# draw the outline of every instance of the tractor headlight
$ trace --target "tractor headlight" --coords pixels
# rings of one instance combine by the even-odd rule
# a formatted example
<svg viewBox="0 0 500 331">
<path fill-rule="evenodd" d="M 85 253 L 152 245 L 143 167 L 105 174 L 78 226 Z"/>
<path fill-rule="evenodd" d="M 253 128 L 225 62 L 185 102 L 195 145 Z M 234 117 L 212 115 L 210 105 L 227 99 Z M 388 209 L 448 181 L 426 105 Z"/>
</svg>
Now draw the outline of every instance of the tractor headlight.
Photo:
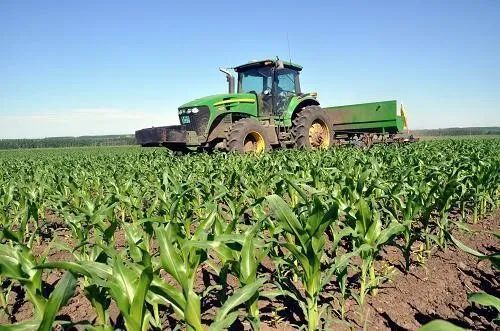
<svg viewBox="0 0 500 331">
<path fill-rule="evenodd" d="M 183 114 L 183 110 L 181 109 L 179 109 L 178 112 L 179 115 Z"/>
<path fill-rule="evenodd" d="M 199 111 L 199 109 L 195 107 L 196 108 L 194 108 L 190 111 L 194 114 L 198 113 Z"/>
<path fill-rule="evenodd" d="M 187 109 L 186 112 L 186 114 L 191 114 L 192 112 L 192 110 L 191 109 Z"/>
</svg>

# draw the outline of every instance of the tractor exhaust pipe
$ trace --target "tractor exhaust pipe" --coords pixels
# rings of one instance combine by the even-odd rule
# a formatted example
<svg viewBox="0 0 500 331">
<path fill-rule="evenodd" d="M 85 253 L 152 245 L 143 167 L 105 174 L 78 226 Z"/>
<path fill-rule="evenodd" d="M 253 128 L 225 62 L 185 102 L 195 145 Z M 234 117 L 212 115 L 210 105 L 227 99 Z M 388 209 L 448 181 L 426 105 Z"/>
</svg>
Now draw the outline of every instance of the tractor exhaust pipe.
<svg viewBox="0 0 500 331">
<path fill-rule="evenodd" d="M 233 93 L 235 92 L 235 80 L 234 76 L 225 69 L 223 68 L 219 68 L 220 71 L 226 75 L 226 79 L 228 83 L 228 93 L 232 94 Z"/>
</svg>

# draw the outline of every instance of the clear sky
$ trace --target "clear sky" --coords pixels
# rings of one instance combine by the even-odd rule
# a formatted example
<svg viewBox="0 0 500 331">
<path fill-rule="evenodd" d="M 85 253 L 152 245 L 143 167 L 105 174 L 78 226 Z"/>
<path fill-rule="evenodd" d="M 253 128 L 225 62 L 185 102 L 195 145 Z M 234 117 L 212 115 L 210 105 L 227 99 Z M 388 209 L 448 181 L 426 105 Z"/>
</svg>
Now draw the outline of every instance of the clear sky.
<svg viewBox="0 0 500 331">
<path fill-rule="evenodd" d="M 292 60 L 304 66 L 301 85 L 304 91 L 317 91 L 322 105 L 337 105 L 393 99 L 403 102 L 408 113 L 410 128 L 434 128 L 456 126 L 500 126 L 500 1 L 261 1 L 112 1 L 0 0 L 0 138 L 129 133 L 144 126 L 177 124 L 176 110 L 179 105 L 197 97 L 227 91 L 226 80 L 217 67 L 237 65 L 251 60 L 277 56 L 288 59 L 287 34 L 289 39 Z"/>
</svg>

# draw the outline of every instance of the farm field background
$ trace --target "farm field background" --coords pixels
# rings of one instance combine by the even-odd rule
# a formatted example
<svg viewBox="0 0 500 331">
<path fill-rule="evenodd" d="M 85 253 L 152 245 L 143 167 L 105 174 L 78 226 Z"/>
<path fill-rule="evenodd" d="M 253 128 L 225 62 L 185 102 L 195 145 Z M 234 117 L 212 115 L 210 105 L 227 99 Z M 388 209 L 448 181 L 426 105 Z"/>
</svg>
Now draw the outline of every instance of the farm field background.
<svg viewBox="0 0 500 331">
<path fill-rule="evenodd" d="M 498 296 L 498 274 L 489 261 L 471 256 L 454 247 L 463 243 L 488 255 L 499 251 L 498 234 L 500 193 L 500 138 L 430 140 L 402 146 L 376 146 L 368 150 L 347 147 L 315 152 L 294 150 L 277 151 L 259 156 L 224 154 L 193 154 L 176 157 L 164 149 L 141 149 L 133 147 L 115 147 L 0 151 L 0 282 L 0 322 L 5 328 L 50 330 L 54 322 L 65 328 L 108 330 L 119 328 L 133 330 L 160 329 L 296 329 L 403 328 L 414 329 L 433 319 L 446 319 L 468 329 L 496 329 L 495 309 L 468 303 L 467 295 L 481 290 Z"/>
<path fill-rule="evenodd" d="M 80 136 L 74 137 L 57 137 L 22 139 L 0 139 L 0 150 L 15 149 L 38 148 L 84 147 L 124 146 L 133 146 L 137 144 L 134 134 L 123 134 L 121 135 Z M 440 129 L 418 130 L 412 130 L 411 134 L 423 140 L 436 139 L 457 139 L 500 138 L 500 127 L 466 127 L 464 128 L 450 128 Z"/>
</svg>

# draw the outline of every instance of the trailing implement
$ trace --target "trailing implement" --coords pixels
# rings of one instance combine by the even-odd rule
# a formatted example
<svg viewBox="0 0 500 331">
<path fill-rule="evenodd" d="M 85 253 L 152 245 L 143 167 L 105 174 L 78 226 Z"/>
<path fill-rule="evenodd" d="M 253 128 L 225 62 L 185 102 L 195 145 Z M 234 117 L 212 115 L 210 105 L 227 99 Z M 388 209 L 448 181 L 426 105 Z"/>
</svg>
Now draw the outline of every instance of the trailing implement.
<svg viewBox="0 0 500 331">
<path fill-rule="evenodd" d="M 398 115 L 396 100 L 332 107 L 321 107 L 315 92 L 309 93 L 302 92 L 299 77 L 302 67 L 294 63 L 277 60 L 255 61 L 232 68 L 237 74 L 237 84 L 234 76 L 225 69 L 220 69 L 226 76 L 229 86 L 228 93 L 209 96 L 197 99 L 180 106 L 178 110 L 180 125 L 148 128 L 136 131 L 135 135 L 138 143 L 143 146 L 164 146 L 175 151 L 182 151 L 202 149 L 209 150 L 218 149 L 243 153 L 249 152 L 260 153 L 278 147 L 287 147 L 309 149 L 324 149 L 336 144 L 354 143 L 369 146 L 378 142 L 384 143 L 414 141 L 412 137 L 397 136 L 407 125 L 403 107 Z"/>
</svg>

